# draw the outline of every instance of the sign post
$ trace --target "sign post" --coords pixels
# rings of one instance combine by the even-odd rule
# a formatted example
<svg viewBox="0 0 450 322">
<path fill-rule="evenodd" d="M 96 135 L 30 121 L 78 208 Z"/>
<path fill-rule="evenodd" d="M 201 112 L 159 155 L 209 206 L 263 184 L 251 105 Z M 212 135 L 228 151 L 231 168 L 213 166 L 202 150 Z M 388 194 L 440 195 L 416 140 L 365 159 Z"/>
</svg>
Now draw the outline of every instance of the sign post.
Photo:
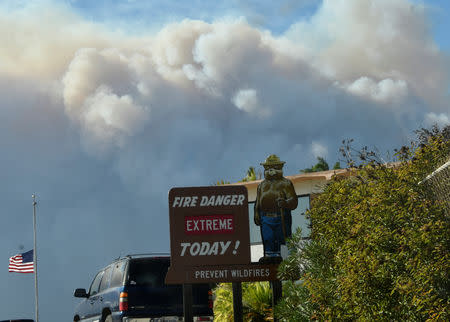
<svg viewBox="0 0 450 322">
<path fill-rule="evenodd" d="M 233 282 L 232 284 L 233 300 L 233 304 L 234 322 L 242 322 L 243 320 L 242 296 L 242 286 L 241 282 Z"/>
<path fill-rule="evenodd" d="M 192 294 L 192 284 L 183 284 L 183 307 L 184 321 L 187 322 L 192 322 L 193 320 L 193 316 L 192 307 L 193 303 Z"/>
</svg>

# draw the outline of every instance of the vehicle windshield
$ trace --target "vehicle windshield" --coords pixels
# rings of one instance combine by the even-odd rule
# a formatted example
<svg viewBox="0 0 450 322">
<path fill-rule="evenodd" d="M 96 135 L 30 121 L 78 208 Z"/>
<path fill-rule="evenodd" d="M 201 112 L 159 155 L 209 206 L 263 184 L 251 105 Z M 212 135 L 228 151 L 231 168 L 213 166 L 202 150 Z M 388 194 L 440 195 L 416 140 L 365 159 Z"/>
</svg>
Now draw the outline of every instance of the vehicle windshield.
<svg viewBox="0 0 450 322">
<path fill-rule="evenodd" d="M 164 287 L 164 281 L 169 265 L 169 260 L 153 259 L 137 259 L 130 262 L 129 273 L 129 285 L 142 285 L 156 287 Z"/>
</svg>

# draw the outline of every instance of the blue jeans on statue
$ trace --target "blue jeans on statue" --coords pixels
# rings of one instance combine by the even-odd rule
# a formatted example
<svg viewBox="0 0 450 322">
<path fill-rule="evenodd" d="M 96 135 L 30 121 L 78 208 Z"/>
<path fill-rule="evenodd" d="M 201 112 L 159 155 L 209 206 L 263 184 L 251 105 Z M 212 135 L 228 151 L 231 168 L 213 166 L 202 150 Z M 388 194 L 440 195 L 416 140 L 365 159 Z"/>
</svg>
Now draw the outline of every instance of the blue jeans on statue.
<svg viewBox="0 0 450 322">
<path fill-rule="evenodd" d="M 264 256 L 269 257 L 276 257 L 281 256 L 280 252 L 282 244 L 285 244 L 285 240 L 283 232 L 282 222 L 281 215 L 275 216 L 266 216 L 264 212 L 261 212 L 261 232 L 264 248 Z"/>
</svg>

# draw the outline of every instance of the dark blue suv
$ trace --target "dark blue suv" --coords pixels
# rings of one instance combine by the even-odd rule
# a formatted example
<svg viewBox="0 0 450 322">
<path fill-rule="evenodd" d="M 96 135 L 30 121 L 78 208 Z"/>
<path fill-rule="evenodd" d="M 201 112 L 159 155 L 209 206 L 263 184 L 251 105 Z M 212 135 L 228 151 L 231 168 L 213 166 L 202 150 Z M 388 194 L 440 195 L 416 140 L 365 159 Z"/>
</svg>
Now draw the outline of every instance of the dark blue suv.
<svg viewBox="0 0 450 322">
<path fill-rule="evenodd" d="M 75 290 L 74 297 L 85 298 L 77 307 L 72 321 L 91 321 L 110 322 L 114 321 L 127 322 L 172 321 L 181 321 L 183 314 L 183 294 L 181 285 L 165 285 L 164 280 L 170 264 L 170 257 L 141 256 L 131 255 L 118 259 L 97 273 L 88 291 L 81 288 Z M 195 321 L 213 321 L 211 284 L 195 284 L 193 288 L 193 313 Z"/>
</svg>

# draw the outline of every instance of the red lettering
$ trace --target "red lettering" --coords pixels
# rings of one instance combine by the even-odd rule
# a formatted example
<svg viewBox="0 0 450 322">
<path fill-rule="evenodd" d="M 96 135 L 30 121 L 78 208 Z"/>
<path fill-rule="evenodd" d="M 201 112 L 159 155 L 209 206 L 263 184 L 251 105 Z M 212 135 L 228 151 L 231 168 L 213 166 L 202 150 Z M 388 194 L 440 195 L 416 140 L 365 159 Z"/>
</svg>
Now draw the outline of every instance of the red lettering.
<svg viewBox="0 0 450 322">
<path fill-rule="evenodd" d="M 234 219 L 233 215 L 203 215 L 201 216 L 186 216 L 184 221 L 185 225 L 185 234 L 190 235 L 219 234 L 230 234 L 234 233 Z"/>
</svg>

